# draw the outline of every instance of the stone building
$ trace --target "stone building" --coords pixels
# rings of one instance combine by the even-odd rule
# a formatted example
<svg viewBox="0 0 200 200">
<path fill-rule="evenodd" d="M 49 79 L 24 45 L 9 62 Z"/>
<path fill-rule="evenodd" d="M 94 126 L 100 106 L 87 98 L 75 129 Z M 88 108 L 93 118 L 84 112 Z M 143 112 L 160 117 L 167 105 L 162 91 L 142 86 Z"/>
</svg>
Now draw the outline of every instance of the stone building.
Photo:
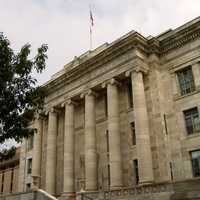
<svg viewBox="0 0 200 200">
<path fill-rule="evenodd" d="M 58 197 L 70 199 L 81 194 L 91 194 L 99 191 L 124 191 L 131 187 L 133 192 L 142 188 L 150 188 L 159 187 L 164 191 L 160 185 L 186 181 L 197 180 L 200 175 L 200 122 L 199 118 L 200 104 L 200 17 L 199 17 L 173 30 L 169 30 L 157 36 L 145 37 L 134 30 L 110 44 L 104 44 L 96 49 L 85 53 L 64 66 L 62 70 L 53 76 L 51 80 L 45 84 L 48 93 L 45 99 L 45 109 L 33 124 L 39 130 L 34 139 L 34 148 L 27 150 L 27 140 L 23 143 L 21 152 L 20 167 L 19 190 L 24 191 L 30 188 L 33 184 Z M 145 189 L 140 189 L 145 193 Z"/>
<path fill-rule="evenodd" d="M 19 166 L 20 152 L 20 148 L 17 148 L 16 151 L 15 155 L 11 158 L 7 160 L 4 160 L 0 162 L 0 194 L 6 194 L 18 192 L 18 178 Z"/>
</svg>

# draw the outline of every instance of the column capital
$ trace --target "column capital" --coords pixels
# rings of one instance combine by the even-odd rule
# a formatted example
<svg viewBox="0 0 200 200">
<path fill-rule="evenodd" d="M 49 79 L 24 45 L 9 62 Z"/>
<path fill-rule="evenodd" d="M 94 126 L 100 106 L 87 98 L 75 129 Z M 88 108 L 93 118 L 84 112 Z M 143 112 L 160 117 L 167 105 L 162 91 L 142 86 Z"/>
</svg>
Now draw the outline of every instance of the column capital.
<svg viewBox="0 0 200 200">
<path fill-rule="evenodd" d="M 45 111 L 44 115 L 48 115 L 50 112 L 53 113 L 57 114 L 60 113 L 60 109 L 59 109 L 55 107 L 51 107 L 49 108 Z"/>
<path fill-rule="evenodd" d="M 101 86 L 103 87 L 101 88 L 106 88 L 108 84 L 113 85 L 121 86 L 120 85 L 122 84 L 114 78 L 112 78 L 108 80 L 104 82 L 103 82 Z"/>
<path fill-rule="evenodd" d="M 125 74 L 126 78 L 127 77 L 131 76 L 131 73 L 139 73 L 148 74 L 149 70 L 146 66 L 138 66 L 134 68 L 126 71 Z"/>
<path fill-rule="evenodd" d="M 61 107 L 65 107 L 65 105 L 77 105 L 78 103 L 74 101 L 70 98 L 66 99 L 61 105 Z"/>
<path fill-rule="evenodd" d="M 85 90 L 85 91 L 81 93 L 80 98 L 84 98 L 86 96 L 95 96 L 96 98 L 97 94 L 94 90 L 90 89 L 87 90 Z"/>
</svg>

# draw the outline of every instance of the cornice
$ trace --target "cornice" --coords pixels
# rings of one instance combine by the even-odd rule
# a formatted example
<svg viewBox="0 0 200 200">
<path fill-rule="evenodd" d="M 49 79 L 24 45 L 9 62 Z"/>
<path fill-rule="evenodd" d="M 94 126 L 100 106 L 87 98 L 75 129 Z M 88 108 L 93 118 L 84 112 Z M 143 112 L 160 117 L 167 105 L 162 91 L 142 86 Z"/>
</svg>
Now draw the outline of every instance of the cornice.
<svg viewBox="0 0 200 200">
<path fill-rule="evenodd" d="M 91 58 L 82 63 L 80 63 L 77 67 L 70 69 L 72 68 L 66 68 L 65 73 L 51 81 L 45 86 L 43 87 L 47 87 L 47 91 L 50 93 L 56 90 L 58 85 L 60 88 L 64 85 L 73 81 L 95 69 L 100 67 L 120 56 L 135 48 L 147 54 L 148 47 L 147 41 L 145 38 L 136 32 L 131 35 L 119 41 L 107 48 L 103 51 Z"/>
<path fill-rule="evenodd" d="M 197 22 L 186 28 L 177 32 L 177 33 L 172 34 L 166 38 L 161 41 L 160 42 L 160 48 L 159 50 L 161 55 L 168 53 L 173 50 L 181 47 L 188 43 L 196 40 L 200 38 L 200 21 L 197 21 Z"/>
<path fill-rule="evenodd" d="M 79 64 L 73 68 L 74 67 L 65 68 L 63 74 L 54 79 L 49 81 L 44 87 L 46 87 L 49 94 L 55 91 L 59 88 L 78 79 L 88 73 L 104 65 L 134 49 L 136 49 L 143 53 L 146 56 L 150 55 L 155 54 L 159 57 L 171 52 L 176 49 L 181 47 L 188 43 L 196 40 L 200 38 L 200 20 L 197 20 L 196 22 L 185 28 L 181 29 L 173 30 L 163 39 L 159 41 L 159 37 L 152 37 L 149 39 L 144 37 L 138 33 L 134 32 L 114 42 L 109 45 L 103 50 L 98 53 L 92 57 L 84 60 L 79 59 Z"/>
</svg>

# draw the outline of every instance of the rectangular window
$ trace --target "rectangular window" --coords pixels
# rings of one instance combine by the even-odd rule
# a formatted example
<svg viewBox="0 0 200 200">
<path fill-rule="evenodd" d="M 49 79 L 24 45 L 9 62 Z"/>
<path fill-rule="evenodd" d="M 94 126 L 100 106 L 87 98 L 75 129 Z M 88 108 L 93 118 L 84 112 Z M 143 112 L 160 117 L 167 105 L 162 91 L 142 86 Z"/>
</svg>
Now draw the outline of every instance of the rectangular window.
<svg viewBox="0 0 200 200">
<path fill-rule="evenodd" d="M 29 160 L 28 158 L 27 167 L 27 174 L 31 174 L 32 172 L 32 158 L 30 158 Z"/>
<path fill-rule="evenodd" d="M 31 190 L 31 184 L 29 183 L 27 184 L 26 185 L 26 190 L 27 192 Z"/>
<path fill-rule="evenodd" d="M 107 165 L 108 169 L 107 167 L 108 173 L 108 186 L 110 186 L 110 165 L 109 164 Z"/>
<path fill-rule="evenodd" d="M 106 148 L 108 154 L 109 152 L 109 132 L 110 131 L 106 130 Z"/>
<path fill-rule="evenodd" d="M 2 182 L 1 189 L 1 193 L 3 193 L 4 187 L 4 172 L 2 175 Z"/>
<path fill-rule="evenodd" d="M 132 86 L 131 82 L 128 82 L 128 87 L 127 85 L 128 89 L 128 100 L 129 108 L 133 108 L 133 99 Z"/>
<path fill-rule="evenodd" d="M 192 68 L 190 67 L 186 67 L 188 68 L 185 68 L 177 72 L 178 79 L 180 88 L 181 95 L 183 95 L 193 92 L 195 89 L 194 81 L 193 77 Z"/>
<path fill-rule="evenodd" d="M 29 137 L 27 141 L 27 149 L 29 152 L 32 148 L 33 150 L 33 140 L 34 136 L 33 135 Z"/>
<path fill-rule="evenodd" d="M 105 94 L 104 97 L 104 103 L 105 115 L 107 118 L 108 114 L 108 107 L 107 98 L 107 94 Z"/>
<path fill-rule="evenodd" d="M 139 176 L 138 165 L 138 161 L 136 158 L 134 161 L 133 159 L 133 163 L 135 178 L 135 183 L 138 184 L 139 182 Z"/>
<path fill-rule="evenodd" d="M 129 125 L 131 125 L 131 133 L 132 141 L 132 145 L 136 145 L 136 136 L 135 123 L 133 122 Z"/>
<path fill-rule="evenodd" d="M 195 177 L 199 177 L 200 175 L 200 150 L 195 150 L 197 151 L 192 151 L 191 154 L 191 158 L 192 166 L 193 176 Z"/>
<path fill-rule="evenodd" d="M 171 161 L 169 164 L 170 168 L 171 180 L 173 180 L 173 166 Z"/>
<path fill-rule="evenodd" d="M 14 169 L 12 169 L 11 175 L 11 179 L 10 192 L 12 193 L 13 188 L 13 184 L 14 174 Z"/>
<path fill-rule="evenodd" d="M 199 115 L 197 107 L 184 111 L 185 122 L 186 128 L 188 134 L 193 134 L 197 132 L 200 132 L 200 124 Z"/>
</svg>

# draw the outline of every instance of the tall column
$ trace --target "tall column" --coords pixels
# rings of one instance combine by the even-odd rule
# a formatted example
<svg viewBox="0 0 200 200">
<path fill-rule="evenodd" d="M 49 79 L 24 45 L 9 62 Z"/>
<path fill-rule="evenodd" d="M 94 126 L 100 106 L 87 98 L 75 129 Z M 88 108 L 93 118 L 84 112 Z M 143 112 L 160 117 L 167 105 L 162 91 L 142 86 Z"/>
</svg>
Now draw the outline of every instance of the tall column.
<svg viewBox="0 0 200 200">
<path fill-rule="evenodd" d="M 107 92 L 108 112 L 108 122 L 109 140 L 109 144 L 110 150 L 109 154 L 110 170 L 110 187 L 113 188 L 121 187 L 123 185 L 122 182 L 122 167 L 121 158 L 120 137 L 120 130 L 119 123 L 120 125 L 119 112 L 119 103 L 118 88 L 117 83 L 114 79 L 110 79 L 112 80 L 107 84 Z"/>
<path fill-rule="evenodd" d="M 66 199 L 74 199 L 75 191 L 75 183 L 74 172 L 75 174 L 74 165 L 74 155 L 75 151 L 74 144 L 74 105 L 72 101 L 70 100 L 68 100 L 65 104 L 65 121 L 64 140 L 64 176 L 63 193 L 62 197 L 66 197 Z"/>
<path fill-rule="evenodd" d="M 96 142 L 96 123 L 95 104 L 95 94 L 90 90 L 89 92 L 85 94 L 85 186 L 86 190 L 97 190 L 97 161 Z"/>
<path fill-rule="evenodd" d="M 147 108 L 146 103 L 144 87 L 143 79 L 143 75 L 141 71 L 134 71 L 132 72 L 131 73 L 132 86 L 133 94 L 133 100 L 135 117 L 136 135 L 136 146 L 138 159 L 139 175 L 139 183 L 143 184 L 152 182 L 154 178 L 153 177 L 152 157 L 150 143 L 149 127 L 148 120 Z"/>
<path fill-rule="evenodd" d="M 50 109 L 52 110 L 49 112 L 48 127 L 47 142 L 47 146 L 46 165 L 46 191 L 51 194 L 54 195 L 55 195 L 56 181 L 56 147 L 57 129 L 57 114 L 54 109 Z"/>
<path fill-rule="evenodd" d="M 41 171 L 41 167 L 42 147 L 42 137 L 43 125 L 43 121 L 41 117 L 38 117 L 36 121 L 36 127 L 37 131 L 34 135 L 33 157 L 33 161 L 32 174 L 34 187 L 40 188 Z"/>
</svg>

